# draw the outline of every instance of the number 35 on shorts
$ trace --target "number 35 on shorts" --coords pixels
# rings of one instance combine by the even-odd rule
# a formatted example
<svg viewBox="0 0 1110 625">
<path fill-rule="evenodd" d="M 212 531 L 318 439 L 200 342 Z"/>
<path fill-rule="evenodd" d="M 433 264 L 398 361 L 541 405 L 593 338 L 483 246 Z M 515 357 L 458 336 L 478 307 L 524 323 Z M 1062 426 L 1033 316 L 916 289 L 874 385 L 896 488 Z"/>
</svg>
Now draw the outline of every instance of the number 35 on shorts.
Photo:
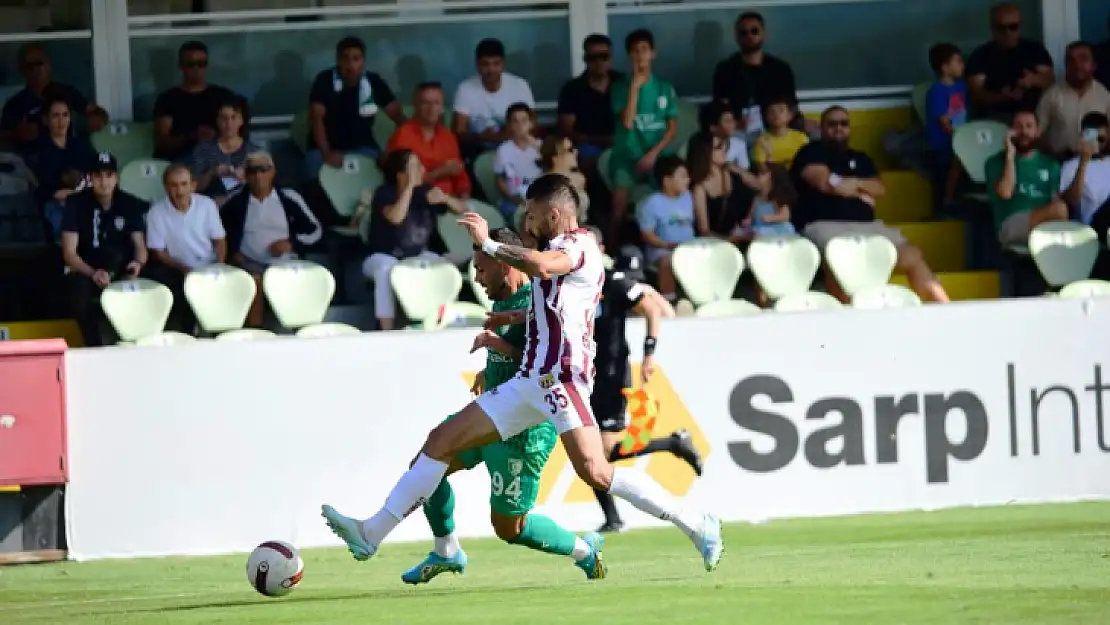
<svg viewBox="0 0 1110 625">
<path fill-rule="evenodd" d="M 543 406 L 559 428 L 560 433 L 572 428 L 593 424 L 594 420 L 588 403 L 589 391 L 587 386 L 574 381 L 560 382 L 552 376 L 545 376 L 539 380 L 542 392 Z"/>
</svg>

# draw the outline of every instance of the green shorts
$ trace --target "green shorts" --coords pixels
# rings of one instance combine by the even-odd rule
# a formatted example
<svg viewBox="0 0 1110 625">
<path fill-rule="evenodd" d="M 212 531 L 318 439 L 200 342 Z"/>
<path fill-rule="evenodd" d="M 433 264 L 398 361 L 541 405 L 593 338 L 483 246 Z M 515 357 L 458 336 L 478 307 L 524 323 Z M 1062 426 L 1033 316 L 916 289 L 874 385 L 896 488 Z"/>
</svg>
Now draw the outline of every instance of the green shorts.
<svg viewBox="0 0 1110 625">
<path fill-rule="evenodd" d="M 547 422 L 530 429 L 514 438 L 512 442 L 499 441 L 480 448 L 465 451 L 455 457 L 464 469 L 471 469 L 484 462 L 489 473 L 491 482 L 490 508 L 501 515 L 513 517 L 525 515 L 534 508 L 539 493 L 541 476 L 545 465 L 557 442 L 558 437 L 553 426 Z"/>
<path fill-rule="evenodd" d="M 632 189 L 638 186 L 645 186 L 654 187 L 655 183 L 652 173 L 642 174 L 636 171 L 636 161 L 613 155 L 609 161 L 609 176 L 614 188 Z"/>
</svg>

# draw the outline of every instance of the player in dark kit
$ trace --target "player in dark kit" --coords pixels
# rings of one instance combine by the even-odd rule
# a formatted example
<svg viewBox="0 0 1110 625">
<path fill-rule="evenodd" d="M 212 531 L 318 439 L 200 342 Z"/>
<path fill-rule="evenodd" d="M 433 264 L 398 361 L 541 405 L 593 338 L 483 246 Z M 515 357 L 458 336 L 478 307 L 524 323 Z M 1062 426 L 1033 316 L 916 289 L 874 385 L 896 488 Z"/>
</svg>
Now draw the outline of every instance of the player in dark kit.
<svg viewBox="0 0 1110 625">
<path fill-rule="evenodd" d="M 647 333 L 644 343 L 640 382 L 646 384 L 654 372 L 653 357 L 661 319 L 674 311 L 661 295 L 644 283 L 642 251 L 633 246 L 625 246 L 616 258 L 614 268 L 607 272 L 594 328 L 596 378 L 590 402 L 611 462 L 663 451 L 669 452 L 688 463 L 698 476 L 702 474 L 702 461 L 687 431 L 679 430 L 666 437 L 653 439 L 640 450 L 626 454 L 622 452 L 620 442 L 627 425 L 627 399 L 622 391 L 632 386 L 630 352 L 625 330 L 629 314 L 639 314 L 646 319 Z M 602 532 L 618 532 L 624 527 L 611 494 L 594 490 L 605 516 L 605 524 L 598 530 Z M 601 232 L 594 232 L 599 241 Z"/>
</svg>

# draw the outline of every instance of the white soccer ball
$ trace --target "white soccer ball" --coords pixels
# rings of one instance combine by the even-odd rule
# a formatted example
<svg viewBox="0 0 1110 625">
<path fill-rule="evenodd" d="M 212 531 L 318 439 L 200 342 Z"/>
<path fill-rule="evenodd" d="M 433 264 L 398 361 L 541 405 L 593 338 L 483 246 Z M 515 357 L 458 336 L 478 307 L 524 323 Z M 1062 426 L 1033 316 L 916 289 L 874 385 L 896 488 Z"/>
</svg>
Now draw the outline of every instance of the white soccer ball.
<svg viewBox="0 0 1110 625">
<path fill-rule="evenodd" d="M 282 541 L 267 541 L 258 546 L 249 556 L 246 568 L 247 579 L 260 594 L 269 597 L 280 597 L 288 594 L 298 585 L 303 575 L 303 562 L 294 546 Z"/>
</svg>

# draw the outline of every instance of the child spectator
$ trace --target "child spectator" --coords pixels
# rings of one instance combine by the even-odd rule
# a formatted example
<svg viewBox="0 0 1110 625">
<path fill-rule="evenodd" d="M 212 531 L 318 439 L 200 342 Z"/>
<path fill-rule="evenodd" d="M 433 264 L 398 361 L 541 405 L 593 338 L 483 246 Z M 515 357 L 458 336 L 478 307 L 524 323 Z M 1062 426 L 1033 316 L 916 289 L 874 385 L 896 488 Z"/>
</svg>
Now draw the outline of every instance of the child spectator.
<svg viewBox="0 0 1110 625">
<path fill-rule="evenodd" d="M 771 98 L 763 107 L 762 114 L 766 130 L 761 134 L 754 147 L 752 156 L 759 171 L 768 169 L 768 164 L 776 164 L 789 169 L 798 150 L 809 142 L 809 137 L 804 132 L 791 128 L 790 124 L 795 115 L 792 103 L 788 97 Z"/>
<path fill-rule="evenodd" d="M 955 129 L 967 121 L 968 87 L 963 79 L 964 63 L 961 52 L 955 45 L 948 43 L 938 43 L 929 50 L 929 62 L 938 79 L 928 90 L 926 97 L 925 128 L 928 141 L 935 154 L 934 184 L 941 201 L 941 207 L 949 206 L 954 201 L 961 173 L 960 164 L 953 157 L 952 137 Z"/>
<path fill-rule="evenodd" d="M 657 268 L 659 289 L 667 300 L 673 302 L 676 294 L 676 283 L 670 260 L 674 247 L 695 238 L 694 223 L 694 204 L 689 188 L 690 179 L 684 163 L 680 157 L 669 155 L 658 158 L 654 166 L 654 174 L 660 190 L 647 197 L 639 210 L 638 219 L 645 246 L 648 265 Z"/>
<path fill-rule="evenodd" d="M 519 102 L 513 104 L 508 108 L 506 116 L 509 126 L 510 138 L 498 147 L 494 163 L 494 170 L 497 176 L 497 185 L 501 195 L 498 206 L 500 211 L 509 223 L 513 222 L 515 214 L 524 201 L 525 194 L 531 182 L 541 175 L 540 163 L 539 142 L 532 134 L 532 109 L 525 103 Z"/>
<path fill-rule="evenodd" d="M 790 222 L 791 217 L 790 206 L 796 199 L 796 193 L 793 188 L 788 171 L 782 166 L 773 164 L 758 174 L 758 192 L 752 202 L 749 214 L 742 225 L 750 230 L 757 237 L 794 235 L 796 231 Z"/>
<path fill-rule="evenodd" d="M 727 142 L 727 147 L 725 157 L 725 163 L 729 170 L 735 173 L 740 174 L 750 169 L 750 161 L 746 142 L 737 134 L 736 121 L 731 106 L 720 100 L 711 102 L 702 108 L 700 124 L 702 130 L 709 132 L 712 136 Z"/>
</svg>

